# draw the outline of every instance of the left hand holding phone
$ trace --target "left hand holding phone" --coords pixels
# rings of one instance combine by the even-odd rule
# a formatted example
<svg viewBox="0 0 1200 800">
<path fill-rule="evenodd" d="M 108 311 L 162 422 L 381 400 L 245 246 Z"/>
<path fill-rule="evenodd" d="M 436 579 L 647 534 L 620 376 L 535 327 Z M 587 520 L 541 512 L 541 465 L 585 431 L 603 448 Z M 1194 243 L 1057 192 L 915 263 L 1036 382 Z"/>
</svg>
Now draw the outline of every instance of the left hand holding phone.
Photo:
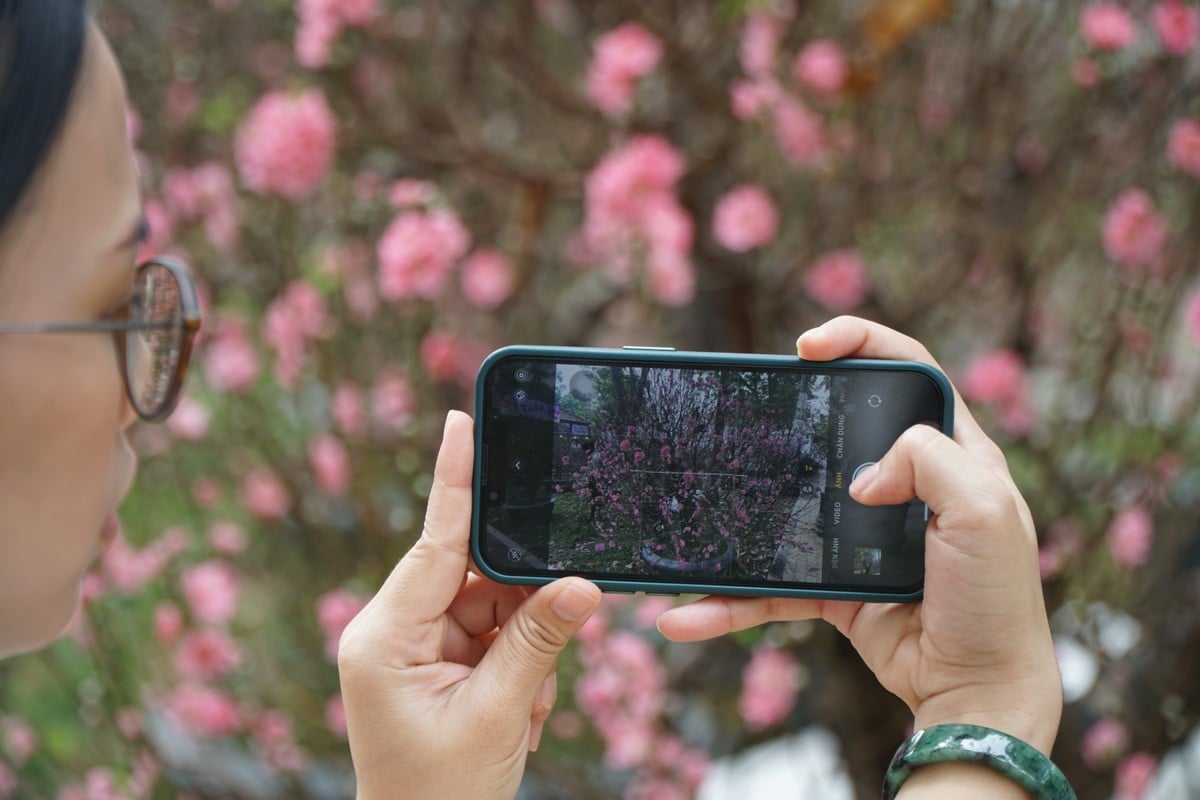
<svg viewBox="0 0 1200 800">
<path fill-rule="evenodd" d="M 556 695 L 555 668 L 557 655 L 600 604 L 600 590 L 581 578 L 565 578 L 535 590 L 501 585 L 469 572 L 468 533 L 470 523 L 473 446 L 471 417 L 452 411 L 447 418 L 422 536 L 401 560 L 378 593 L 343 633 L 338 658 L 351 752 L 358 782 L 357 799 L 420 797 L 512 798 L 520 785 L 528 752 L 536 749 Z"/>
</svg>

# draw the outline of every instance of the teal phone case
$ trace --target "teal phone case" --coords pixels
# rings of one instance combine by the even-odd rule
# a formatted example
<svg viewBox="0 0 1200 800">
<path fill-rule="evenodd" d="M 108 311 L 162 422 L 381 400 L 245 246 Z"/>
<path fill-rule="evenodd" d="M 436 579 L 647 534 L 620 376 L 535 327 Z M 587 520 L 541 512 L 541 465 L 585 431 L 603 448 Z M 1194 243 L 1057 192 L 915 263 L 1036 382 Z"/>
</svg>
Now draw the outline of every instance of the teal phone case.
<svg viewBox="0 0 1200 800">
<path fill-rule="evenodd" d="M 810 366 L 825 371 L 854 371 L 863 369 L 914 372 L 928 377 L 940 392 L 942 409 L 941 430 L 949 436 L 953 431 L 954 392 L 946 376 L 934 367 L 920 362 L 867 359 L 844 359 L 826 362 L 810 362 L 789 356 L 678 351 L 665 347 L 631 347 L 615 349 L 514 345 L 496 350 L 483 361 L 477 374 L 475 388 L 475 453 L 483 452 L 483 429 L 479 422 L 485 415 L 484 391 L 491 371 L 501 360 L 525 357 L 571 360 L 591 360 L 674 367 L 783 367 Z M 764 585 L 735 586 L 686 580 L 673 581 L 647 580 L 632 577 L 628 580 L 592 579 L 603 591 L 628 593 L 641 592 L 664 595 L 695 594 L 738 596 L 784 597 L 882 602 L 911 602 L 921 599 L 923 587 L 907 592 Z M 476 457 L 474 465 L 470 546 L 475 564 L 483 574 L 499 583 L 523 585 L 544 585 L 572 573 L 566 571 L 556 576 L 507 574 L 496 569 L 487 561 L 482 544 L 484 459 Z"/>
</svg>

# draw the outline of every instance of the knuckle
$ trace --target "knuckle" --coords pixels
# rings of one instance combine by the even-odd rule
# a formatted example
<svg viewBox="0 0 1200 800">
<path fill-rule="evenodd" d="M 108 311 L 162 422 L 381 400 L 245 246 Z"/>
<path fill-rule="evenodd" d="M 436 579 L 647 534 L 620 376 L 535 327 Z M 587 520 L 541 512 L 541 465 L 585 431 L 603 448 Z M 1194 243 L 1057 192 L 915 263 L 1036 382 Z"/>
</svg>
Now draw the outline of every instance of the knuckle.
<svg viewBox="0 0 1200 800">
<path fill-rule="evenodd" d="M 515 615 L 518 636 L 538 655 L 554 658 L 566 643 L 568 637 L 557 629 L 531 614 L 521 614 Z"/>
</svg>

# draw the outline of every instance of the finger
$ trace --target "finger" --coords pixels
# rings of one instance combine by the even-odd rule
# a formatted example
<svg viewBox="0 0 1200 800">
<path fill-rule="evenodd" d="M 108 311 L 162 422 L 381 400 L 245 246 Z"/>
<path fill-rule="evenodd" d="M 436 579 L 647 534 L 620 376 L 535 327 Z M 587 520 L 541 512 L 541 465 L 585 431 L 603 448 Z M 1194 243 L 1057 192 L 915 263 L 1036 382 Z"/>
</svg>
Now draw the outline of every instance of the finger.
<svg viewBox="0 0 1200 800">
<path fill-rule="evenodd" d="M 539 745 L 544 726 L 554 706 L 557 694 L 557 679 L 556 672 L 552 670 L 545 678 L 538 691 L 530 721 L 530 728 L 529 747 L 530 751 L 536 751 Z"/>
<path fill-rule="evenodd" d="M 389 623 L 405 627 L 414 627 L 434 621 L 444 614 L 463 585 L 468 561 L 468 539 L 472 502 L 471 489 L 473 450 L 471 417 L 461 412 L 451 410 L 446 419 L 442 443 L 435 466 L 433 485 L 428 502 L 424 526 L 420 538 L 398 564 L 372 602 Z"/>
<path fill-rule="evenodd" d="M 817 600 L 773 597 L 749 598 L 710 596 L 690 604 L 669 609 L 659 616 L 657 624 L 659 632 L 672 641 L 687 642 L 708 639 L 773 621 L 810 619 L 822 617 L 826 602 Z"/>
<path fill-rule="evenodd" d="M 450 617 L 447 624 L 441 656 L 442 661 L 458 663 L 471 667 L 476 666 L 483 657 L 491 643 L 487 635 L 474 635 L 465 631 L 457 621 Z"/>
<path fill-rule="evenodd" d="M 946 372 L 920 342 L 878 323 L 851 316 L 840 316 L 802 334 L 797 341 L 797 351 L 802 359 L 821 361 L 853 357 L 916 361 L 925 363 Z M 1007 475 L 1007 466 L 1001 451 L 984 432 L 969 410 L 956 387 L 954 393 L 955 415 L 955 438 L 991 466 L 1002 468 Z"/>
<path fill-rule="evenodd" d="M 523 587 L 498 584 L 486 578 L 471 576 L 452 602 L 447 613 L 469 636 L 479 636 L 502 626 L 528 595 Z"/>
<path fill-rule="evenodd" d="M 561 579 L 534 592 L 512 615 L 501 629 L 471 678 L 470 689 L 479 708 L 498 702 L 524 717 L 531 713 L 540 687 L 555 665 L 557 655 L 600 604 L 601 595 L 597 586 L 577 576 Z"/>
</svg>

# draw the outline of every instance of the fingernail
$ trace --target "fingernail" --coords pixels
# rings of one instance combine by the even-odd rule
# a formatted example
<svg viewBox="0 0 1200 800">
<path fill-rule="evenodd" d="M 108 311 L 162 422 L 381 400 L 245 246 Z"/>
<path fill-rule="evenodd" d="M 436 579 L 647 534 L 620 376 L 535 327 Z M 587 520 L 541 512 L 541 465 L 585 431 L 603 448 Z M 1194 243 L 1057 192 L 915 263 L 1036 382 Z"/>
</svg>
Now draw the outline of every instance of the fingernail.
<svg viewBox="0 0 1200 800">
<path fill-rule="evenodd" d="M 860 494 L 866 490 L 875 480 L 878 474 L 879 469 L 878 464 L 871 464 L 860 472 L 857 477 L 853 480 L 849 488 L 850 494 Z"/>
<path fill-rule="evenodd" d="M 556 675 L 552 673 L 544 679 L 539 691 L 535 703 L 535 707 L 549 711 L 552 707 L 554 703 L 556 694 Z"/>
<path fill-rule="evenodd" d="M 592 611 L 595 605 L 595 599 L 594 595 L 575 583 L 568 583 L 551 602 L 551 607 L 557 615 L 565 621 L 576 622 Z"/>
<path fill-rule="evenodd" d="M 531 729 L 530 735 L 529 752 L 536 752 L 540 744 L 544 728 L 544 722 L 535 724 Z"/>
</svg>

